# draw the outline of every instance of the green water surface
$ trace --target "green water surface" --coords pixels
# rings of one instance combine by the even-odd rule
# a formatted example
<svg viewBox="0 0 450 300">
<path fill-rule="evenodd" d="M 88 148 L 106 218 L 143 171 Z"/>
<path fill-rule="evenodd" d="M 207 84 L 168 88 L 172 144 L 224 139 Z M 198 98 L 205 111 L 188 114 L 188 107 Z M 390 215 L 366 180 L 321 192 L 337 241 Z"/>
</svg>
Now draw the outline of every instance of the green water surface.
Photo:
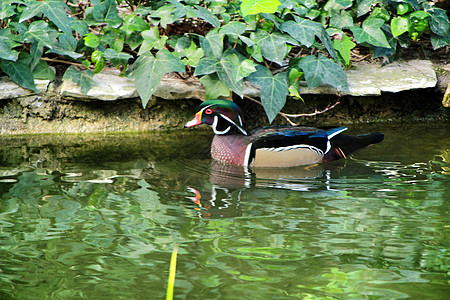
<svg viewBox="0 0 450 300">
<path fill-rule="evenodd" d="M 385 142 L 360 151 L 350 159 L 304 168 L 246 170 L 212 163 L 208 153 L 211 136 L 210 131 L 190 130 L 142 134 L 0 137 L 0 299 L 165 299 L 171 252 L 178 245 L 178 258 L 174 296 L 179 299 L 450 299 L 450 259 L 450 124 L 382 125 L 353 129 L 354 133 L 382 130 L 386 135 Z"/>
</svg>

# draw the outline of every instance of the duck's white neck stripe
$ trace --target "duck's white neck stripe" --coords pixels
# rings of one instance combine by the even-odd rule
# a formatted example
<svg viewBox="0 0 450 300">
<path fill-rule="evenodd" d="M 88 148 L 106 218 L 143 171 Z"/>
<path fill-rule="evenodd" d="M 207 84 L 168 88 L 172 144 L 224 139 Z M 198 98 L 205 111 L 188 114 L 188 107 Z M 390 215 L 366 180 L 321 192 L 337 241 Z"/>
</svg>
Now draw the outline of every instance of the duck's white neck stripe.
<svg viewBox="0 0 450 300">
<path fill-rule="evenodd" d="M 216 129 L 218 122 L 218 116 L 216 116 L 218 115 L 214 116 L 214 121 L 212 125 L 213 130 L 215 134 L 220 135 L 226 134 L 229 130 L 230 132 L 231 126 L 228 126 L 225 130 L 221 131 L 217 130 L 217 127 Z"/>
<path fill-rule="evenodd" d="M 226 116 L 222 114 L 219 115 L 229 122 L 237 127 L 244 135 L 248 135 L 248 133 L 244 130 L 243 130 L 241 126 L 238 125 L 229 118 Z M 239 115 L 238 116 L 240 119 Z M 216 120 L 215 121 L 216 123 Z"/>
</svg>

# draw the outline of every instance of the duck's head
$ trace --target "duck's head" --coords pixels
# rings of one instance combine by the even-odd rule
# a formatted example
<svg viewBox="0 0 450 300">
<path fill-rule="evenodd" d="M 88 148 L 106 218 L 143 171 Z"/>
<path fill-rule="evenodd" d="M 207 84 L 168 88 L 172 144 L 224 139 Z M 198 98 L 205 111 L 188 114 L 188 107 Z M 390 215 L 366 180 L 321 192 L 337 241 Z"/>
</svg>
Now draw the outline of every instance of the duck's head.
<svg viewBox="0 0 450 300">
<path fill-rule="evenodd" d="M 202 124 L 207 124 L 212 126 L 214 133 L 218 135 L 233 134 L 237 134 L 250 135 L 246 128 L 240 108 L 232 101 L 220 99 L 216 99 L 214 100 L 209 100 L 204 102 L 200 105 L 199 110 L 195 115 L 194 119 L 186 123 L 185 127 L 190 127 Z"/>
</svg>

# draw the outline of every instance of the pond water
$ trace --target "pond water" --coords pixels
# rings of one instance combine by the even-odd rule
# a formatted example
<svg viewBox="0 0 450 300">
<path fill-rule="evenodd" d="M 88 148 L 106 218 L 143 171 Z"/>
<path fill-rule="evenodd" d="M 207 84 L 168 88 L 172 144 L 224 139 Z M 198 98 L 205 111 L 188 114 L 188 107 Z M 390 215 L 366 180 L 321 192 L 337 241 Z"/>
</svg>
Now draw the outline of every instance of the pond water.
<svg viewBox="0 0 450 300">
<path fill-rule="evenodd" d="M 450 292 L 450 209 L 450 124 L 432 124 L 374 125 L 351 129 L 352 133 L 382 131 L 387 135 L 384 142 L 360 151 L 350 159 L 306 168 L 245 170 L 211 163 L 208 152 L 212 135 L 209 130 L 186 130 L 160 133 L 130 134 L 0 137 L 0 299 L 165 299 L 171 253 L 174 247 L 178 248 L 174 299 L 361 299 L 448 299 Z"/>
</svg>

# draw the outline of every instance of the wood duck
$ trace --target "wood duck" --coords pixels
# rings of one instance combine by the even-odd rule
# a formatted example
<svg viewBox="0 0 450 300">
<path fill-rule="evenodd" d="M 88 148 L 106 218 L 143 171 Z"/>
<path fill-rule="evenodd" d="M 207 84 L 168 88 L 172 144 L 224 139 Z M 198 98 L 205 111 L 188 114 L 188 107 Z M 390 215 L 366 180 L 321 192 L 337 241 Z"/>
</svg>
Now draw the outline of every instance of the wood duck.
<svg viewBox="0 0 450 300">
<path fill-rule="evenodd" d="M 207 124 L 211 126 L 215 134 L 211 147 L 211 154 L 213 159 L 229 164 L 252 167 L 289 167 L 315 164 L 322 162 L 327 162 L 345 158 L 350 154 L 357 150 L 382 141 L 385 136 L 381 133 L 373 133 L 353 136 L 342 134 L 348 128 L 342 127 L 324 129 L 296 126 L 274 126 L 257 129 L 250 132 L 246 126 L 240 109 L 237 104 L 228 100 L 217 99 L 203 102 L 200 106 L 195 118 L 187 123 L 184 127 L 190 127 L 202 124 Z"/>
</svg>

